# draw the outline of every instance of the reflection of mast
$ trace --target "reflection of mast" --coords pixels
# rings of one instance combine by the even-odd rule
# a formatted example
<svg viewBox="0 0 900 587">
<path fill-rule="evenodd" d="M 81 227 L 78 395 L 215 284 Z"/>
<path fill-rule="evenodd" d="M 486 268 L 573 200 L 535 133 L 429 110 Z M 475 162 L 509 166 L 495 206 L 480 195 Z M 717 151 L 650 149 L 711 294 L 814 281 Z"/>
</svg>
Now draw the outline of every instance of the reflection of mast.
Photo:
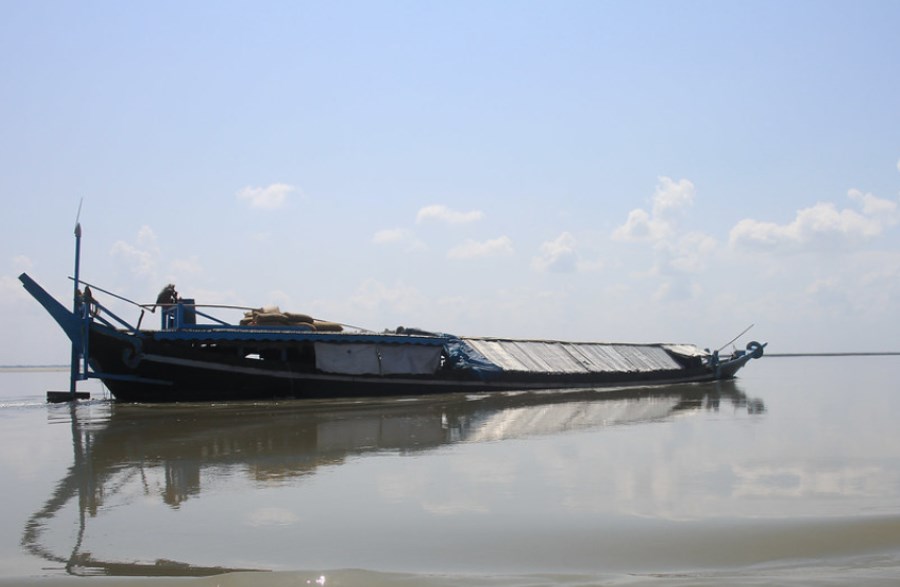
<svg viewBox="0 0 900 587">
<path fill-rule="evenodd" d="M 200 493 L 200 467 L 195 464 L 187 463 L 180 461 L 168 461 L 164 461 L 165 485 L 163 500 L 168 506 L 177 507 L 191 496 Z"/>
<path fill-rule="evenodd" d="M 80 473 L 75 475 L 78 480 L 79 509 L 79 530 L 75 545 L 66 567 L 67 572 L 72 573 L 74 564 L 79 559 L 79 552 L 83 543 L 86 525 L 86 511 L 90 511 L 92 516 L 96 515 L 95 487 L 93 483 L 95 479 L 92 469 L 90 459 L 86 458 L 85 451 L 89 449 L 83 441 L 83 437 L 78 428 L 77 411 L 74 401 L 70 406 L 71 424 L 74 455 L 73 470 Z M 90 439 L 86 439 L 88 444 Z"/>
<path fill-rule="evenodd" d="M 85 536 L 87 515 L 96 516 L 98 508 L 97 474 L 94 469 L 92 458 L 93 438 L 87 431 L 80 428 L 77 415 L 78 404 L 72 402 L 69 409 L 73 444 L 73 464 L 57 486 L 51 497 L 40 510 L 30 517 L 26 523 L 21 544 L 28 552 L 45 560 L 62 564 L 69 575 L 82 575 L 81 569 L 91 569 L 90 574 L 121 576 L 206 576 L 249 569 L 214 567 L 200 567 L 173 561 L 158 561 L 153 564 L 129 563 L 109 563 L 92 559 L 90 554 L 82 554 L 81 549 Z M 74 546 L 68 558 L 55 554 L 40 544 L 39 540 L 47 524 L 63 508 L 78 496 L 78 529 Z"/>
<path fill-rule="evenodd" d="M 93 487 L 87 488 L 85 484 L 90 484 L 93 476 L 86 473 L 85 468 L 91 466 L 84 457 L 84 447 L 77 423 L 77 406 L 73 402 L 70 406 L 70 413 L 74 455 L 73 464 L 68 473 L 58 485 L 53 495 L 41 510 L 29 518 L 21 543 L 29 552 L 47 560 L 64 564 L 67 572 L 72 573 L 75 562 L 78 558 L 84 535 L 86 522 L 85 517 L 87 509 L 95 514 L 96 508 L 92 498 L 94 494 Z M 74 548 L 68 559 L 53 554 L 39 544 L 38 540 L 43 529 L 45 520 L 52 519 L 77 493 L 79 508 L 79 527 Z"/>
<path fill-rule="evenodd" d="M 69 405 L 74 461 L 46 504 L 27 521 L 21 543 L 29 553 L 63 566 L 68 574 L 101 574 L 125 576 L 202 576 L 237 570 L 218 567 L 198 567 L 169 560 L 145 563 L 113 563 L 95 560 L 90 553 L 82 553 L 88 519 L 109 509 L 103 502 L 139 483 L 145 495 L 155 494 L 174 510 L 187 499 L 200 497 L 204 470 L 216 469 L 225 473 L 214 477 L 249 475 L 255 483 L 282 483 L 314 475 L 321 466 L 339 466 L 351 456 L 388 450 L 404 453 L 425 451 L 460 442 L 496 441 L 631 423 L 664 421 L 675 414 L 718 409 L 724 400 L 753 414 L 766 411 L 761 400 L 749 400 L 733 381 L 624 390 L 592 390 L 433 396 L 397 401 L 393 399 L 283 402 L 273 403 L 151 407 L 104 403 L 109 415 L 104 423 L 79 421 L 77 403 Z M 78 526 L 74 545 L 69 556 L 59 556 L 40 543 L 52 520 L 77 498 Z"/>
</svg>

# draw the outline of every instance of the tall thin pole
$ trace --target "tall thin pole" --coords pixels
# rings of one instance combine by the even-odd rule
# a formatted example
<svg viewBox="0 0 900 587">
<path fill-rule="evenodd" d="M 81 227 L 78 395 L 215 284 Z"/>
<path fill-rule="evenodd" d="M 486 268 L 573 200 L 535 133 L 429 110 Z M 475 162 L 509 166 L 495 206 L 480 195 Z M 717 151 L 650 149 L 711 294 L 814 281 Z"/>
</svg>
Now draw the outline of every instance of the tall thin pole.
<svg viewBox="0 0 900 587">
<path fill-rule="evenodd" d="M 76 222 L 74 234 L 76 239 L 74 278 L 73 305 L 73 313 L 77 315 L 80 310 L 81 302 L 79 294 L 81 230 L 80 222 Z M 71 400 L 75 402 L 76 396 L 76 382 L 78 378 L 79 370 L 79 355 L 78 346 L 73 339 L 71 355 L 70 376 L 70 390 Z"/>
</svg>

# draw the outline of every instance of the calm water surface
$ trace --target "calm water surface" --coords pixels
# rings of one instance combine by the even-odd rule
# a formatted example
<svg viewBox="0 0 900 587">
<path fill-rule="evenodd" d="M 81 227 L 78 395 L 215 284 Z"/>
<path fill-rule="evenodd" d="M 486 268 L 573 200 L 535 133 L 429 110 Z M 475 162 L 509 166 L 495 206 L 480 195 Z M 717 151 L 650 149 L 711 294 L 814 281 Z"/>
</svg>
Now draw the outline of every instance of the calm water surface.
<svg viewBox="0 0 900 587">
<path fill-rule="evenodd" d="M 297 585 L 490 585 L 516 587 L 536 585 L 893 585 L 900 581 L 900 435 L 898 431 L 900 357 L 768 358 L 751 363 L 737 382 L 614 392 L 590 391 L 391 399 L 162 406 L 113 404 L 96 381 L 85 386 L 96 398 L 73 407 L 42 403 L 45 390 L 67 388 L 66 372 L 0 372 L 0 483 L 4 497 L 0 517 L 0 584 Z"/>
</svg>

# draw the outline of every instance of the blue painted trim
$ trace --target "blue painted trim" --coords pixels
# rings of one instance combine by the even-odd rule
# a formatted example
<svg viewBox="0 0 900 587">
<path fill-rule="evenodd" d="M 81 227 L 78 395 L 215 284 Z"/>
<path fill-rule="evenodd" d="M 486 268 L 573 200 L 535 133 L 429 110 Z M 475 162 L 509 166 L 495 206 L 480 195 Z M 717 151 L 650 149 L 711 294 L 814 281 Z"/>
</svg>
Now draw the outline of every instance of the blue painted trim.
<svg viewBox="0 0 900 587">
<path fill-rule="evenodd" d="M 59 325 L 77 348 L 78 353 L 83 353 L 82 328 L 82 321 L 79 316 L 68 309 L 59 302 L 25 273 L 22 273 L 19 278 L 25 288 L 45 309 Z"/>
</svg>

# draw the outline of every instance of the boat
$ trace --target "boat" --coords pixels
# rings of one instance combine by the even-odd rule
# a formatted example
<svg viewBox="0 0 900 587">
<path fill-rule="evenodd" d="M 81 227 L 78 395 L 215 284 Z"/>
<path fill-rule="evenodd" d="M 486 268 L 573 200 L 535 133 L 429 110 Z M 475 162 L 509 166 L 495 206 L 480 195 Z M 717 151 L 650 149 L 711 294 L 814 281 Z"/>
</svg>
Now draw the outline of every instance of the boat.
<svg viewBox="0 0 900 587">
<path fill-rule="evenodd" d="M 173 286 L 165 288 L 154 304 L 139 304 L 79 279 L 80 224 L 76 226 L 75 298 L 71 311 L 25 273 L 18 276 L 25 289 L 48 311 L 72 342 L 71 398 L 75 397 L 75 381 L 91 378 L 100 379 L 116 400 L 127 402 L 197 402 L 291 398 L 366 397 L 447 393 L 642 386 L 732 379 L 749 360 L 763 356 L 765 344 L 753 341 L 725 356 L 692 344 L 580 342 L 459 336 L 404 327 L 378 332 L 355 328 L 273 308 L 247 309 L 243 319 L 234 324 L 210 314 L 216 306 L 206 306 L 178 297 Z M 141 315 L 135 326 L 114 314 L 95 297 L 97 290 L 141 307 Z M 147 308 L 162 317 L 158 328 L 140 327 Z"/>
</svg>

